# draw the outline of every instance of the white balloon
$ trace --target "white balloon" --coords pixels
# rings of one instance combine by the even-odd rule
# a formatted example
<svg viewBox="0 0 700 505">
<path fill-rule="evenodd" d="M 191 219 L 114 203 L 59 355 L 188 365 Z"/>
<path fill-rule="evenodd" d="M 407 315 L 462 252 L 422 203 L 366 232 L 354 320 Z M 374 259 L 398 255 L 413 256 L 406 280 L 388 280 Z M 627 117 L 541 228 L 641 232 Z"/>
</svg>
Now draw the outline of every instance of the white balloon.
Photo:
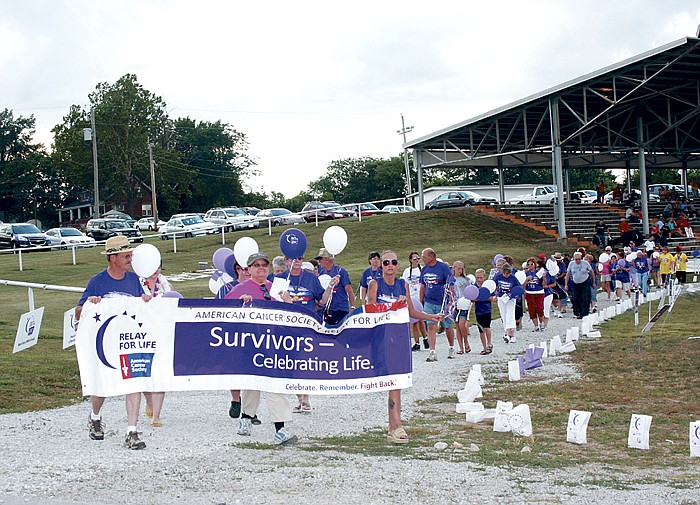
<svg viewBox="0 0 700 505">
<path fill-rule="evenodd" d="M 492 279 L 488 279 L 483 282 L 482 287 L 485 287 L 492 293 L 496 291 L 496 283 Z"/>
<path fill-rule="evenodd" d="M 658 251 L 654 251 L 652 255 L 653 255 L 653 258 L 658 258 L 660 257 L 660 253 Z"/>
<path fill-rule="evenodd" d="M 546 269 L 551 272 L 551 270 L 556 269 L 558 272 L 558 266 L 557 261 L 552 258 L 551 258 L 547 260 L 546 265 Z"/>
<path fill-rule="evenodd" d="M 557 276 L 559 273 L 559 268 L 557 264 L 555 263 L 554 267 L 550 265 L 548 268 L 548 272 L 550 276 Z"/>
<path fill-rule="evenodd" d="M 599 262 L 604 263 L 608 261 L 609 261 L 610 258 L 608 254 L 606 253 L 601 253 L 599 257 Z"/>
<path fill-rule="evenodd" d="M 604 265 L 602 263 L 598 263 L 597 267 L 600 272 L 602 272 L 604 268 Z"/>
<path fill-rule="evenodd" d="M 336 255 L 343 251 L 347 243 L 347 233 L 341 226 L 330 226 L 324 233 L 323 240 L 324 246 L 329 253 Z"/>
<path fill-rule="evenodd" d="M 332 278 L 328 275 L 327 274 L 323 274 L 318 277 L 318 279 L 321 285 L 324 289 L 325 290 L 328 286 Z"/>
<path fill-rule="evenodd" d="M 526 261 L 522 263 L 522 268 L 523 270 L 527 268 L 527 261 Z"/>
<path fill-rule="evenodd" d="M 219 282 L 216 280 L 212 278 L 209 279 L 208 286 L 209 288 L 211 293 L 215 295 L 217 294 L 220 288 Z"/>
<path fill-rule="evenodd" d="M 636 253 L 631 253 L 627 255 L 626 260 L 629 262 L 633 262 L 637 257 Z"/>
<path fill-rule="evenodd" d="M 161 264 L 161 254 L 157 247 L 151 244 L 141 244 L 134 249 L 132 256 L 132 268 L 135 273 L 141 277 L 147 278 L 154 274 Z"/>
<path fill-rule="evenodd" d="M 471 284 L 476 284 L 476 279 L 474 275 L 475 274 L 469 274 L 466 276 L 468 280 L 469 280 Z"/>
<path fill-rule="evenodd" d="M 249 256 L 259 252 L 259 247 L 256 241 L 253 238 L 245 236 L 237 240 L 234 246 L 234 256 L 239 265 L 246 267 Z"/>
<path fill-rule="evenodd" d="M 515 275 L 516 278 L 522 285 L 525 281 L 527 276 L 525 272 L 521 270 L 521 271 L 516 272 Z"/>
<path fill-rule="evenodd" d="M 460 297 L 457 301 L 457 308 L 461 310 L 469 310 L 471 306 L 471 301 L 463 297 Z"/>
</svg>

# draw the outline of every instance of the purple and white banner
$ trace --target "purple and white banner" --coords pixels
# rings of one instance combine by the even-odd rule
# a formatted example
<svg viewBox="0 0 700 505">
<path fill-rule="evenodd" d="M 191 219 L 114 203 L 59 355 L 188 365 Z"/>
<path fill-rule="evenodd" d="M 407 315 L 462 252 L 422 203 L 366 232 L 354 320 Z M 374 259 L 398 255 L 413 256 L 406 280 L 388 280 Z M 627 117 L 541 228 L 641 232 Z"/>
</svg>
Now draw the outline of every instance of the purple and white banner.
<svg viewBox="0 0 700 505">
<path fill-rule="evenodd" d="M 163 391 L 249 389 L 281 393 L 332 394 L 350 394 L 411 387 L 412 375 L 408 310 L 405 304 L 377 304 L 357 309 L 339 327 L 327 328 L 310 312 L 294 305 L 271 301 L 256 301 L 245 305 L 239 300 L 157 298 L 145 303 L 139 298 L 108 298 L 97 304 L 85 303 L 76 338 L 76 347 L 84 395 L 113 396 L 134 392 Z"/>
</svg>

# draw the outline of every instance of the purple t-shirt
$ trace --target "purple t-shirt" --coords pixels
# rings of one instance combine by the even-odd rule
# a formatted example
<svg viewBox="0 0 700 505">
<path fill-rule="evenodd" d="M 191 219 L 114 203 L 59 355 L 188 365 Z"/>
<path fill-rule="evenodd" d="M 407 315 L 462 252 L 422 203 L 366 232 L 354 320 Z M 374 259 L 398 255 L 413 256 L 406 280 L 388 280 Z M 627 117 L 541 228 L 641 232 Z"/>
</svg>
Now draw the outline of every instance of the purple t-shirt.
<svg viewBox="0 0 700 505">
<path fill-rule="evenodd" d="M 266 298 L 265 293 L 269 294 L 272 286 L 271 282 L 267 281 L 263 284 L 259 284 L 251 279 L 249 279 L 235 286 L 225 297 L 225 299 L 239 299 L 243 295 L 247 295 L 251 296 L 253 300 L 269 300 L 272 298 Z M 265 289 L 260 288 L 264 285 Z"/>
<path fill-rule="evenodd" d="M 455 281 L 450 268 L 443 262 L 436 262 L 436 264 L 431 266 L 427 265 L 423 267 L 421 271 L 420 282 L 425 286 L 424 291 L 424 301 L 436 305 L 441 305 L 443 302 L 445 286 Z"/>
<path fill-rule="evenodd" d="M 101 272 L 93 276 L 89 281 L 78 303 L 79 308 L 84 305 L 88 297 L 95 296 L 106 298 L 123 296 L 132 297 L 140 297 L 144 292 L 138 276 L 133 272 L 126 272 L 124 278 L 117 280 L 110 276 L 106 269 Z"/>
</svg>

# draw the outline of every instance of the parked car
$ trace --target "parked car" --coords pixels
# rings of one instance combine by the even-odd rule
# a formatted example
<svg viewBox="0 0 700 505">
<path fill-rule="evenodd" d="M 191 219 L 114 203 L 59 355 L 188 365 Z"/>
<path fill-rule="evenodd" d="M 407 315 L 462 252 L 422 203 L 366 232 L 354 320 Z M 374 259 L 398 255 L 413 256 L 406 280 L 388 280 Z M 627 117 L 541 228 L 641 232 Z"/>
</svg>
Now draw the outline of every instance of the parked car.
<svg viewBox="0 0 700 505">
<path fill-rule="evenodd" d="M 145 217 L 140 219 L 133 225 L 141 231 L 153 231 L 155 227 L 154 226 L 154 217 Z M 159 219 L 157 225 L 158 229 L 167 223 Z"/>
<path fill-rule="evenodd" d="M 516 204 L 552 204 L 556 202 L 557 196 L 557 187 L 552 185 L 535 186 L 529 193 L 518 195 L 509 199 L 507 203 Z"/>
<path fill-rule="evenodd" d="M 0 225 L 0 248 L 9 249 L 25 248 L 43 246 L 47 245 L 47 238 L 45 234 L 34 225 L 29 223 L 10 223 Z"/>
<path fill-rule="evenodd" d="M 385 210 L 381 210 L 375 205 L 371 203 L 365 203 L 359 204 L 360 212 L 362 217 L 383 214 L 387 214 L 390 212 Z M 352 212 L 356 214 L 357 213 L 358 205 L 346 205 L 339 208 L 345 209 Z"/>
<path fill-rule="evenodd" d="M 254 207 L 246 206 L 248 207 L 240 207 L 243 211 L 247 213 L 248 215 L 255 216 L 259 213 L 261 209 Z"/>
<path fill-rule="evenodd" d="M 305 205 L 301 212 L 304 218 L 308 222 L 315 222 L 317 215 L 319 220 L 329 220 L 356 216 L 356 212 L 342 208 L 340 204 L 336 202 L 325 202 L 313 201 L 305 204 Z"/>
<path fill-rule="evenodd" d="M 571 201 L 577 201 L 583 203 L 592 203 L 596 202 L 597 198 L 597 192 L 594 190 L 578 190 L 570 192 L 570 197 Z"/>
<path fill-rule="evenodd" d="M 140 231 L 132 226 L 129 226 L 125 220 L 104 218 L 97 218 L 88 220 L 86 227 L 86 235 L 97 241 L 104 241 L 113 236 L 122 235 L 127 236 L 131 242 L 143 242 L 143 237 Z"/>
<path fill-rule="evenodd" d="M 264 225 L 266 225 L 268 220 L 271 222 L 272 226 L 288 225 L 293 224 L 300 224 L 305 223 L 305 219 L 301 215 L 293 213 L 289 210 L 285 208 L 274 208 L 272 209 L 268 209 L 262 210 L 257 213 L 256 218 Z"/>
<path fill-rule="evenodd" d="M 414 207 L 406 205 L 387 205 L 383 207 L 383 210 L 387 211 L 390 213 L 398 213 L 415 212 L 416 210 Z"/>
<path fill-rule="evenodd" d="M 64 249 L 71 245 L 75 245 L 77 247 L 95 247 L 96 243 L 95 239 L 87 236 L 75 228 L 71 227 L 50 228 L 45 234 L 47 238 L 47 245 L 51 246 L 52 248 L 59 247 Z"/>
<path fill-rule="evenodd" d="M 187 238 L 216 233 L 218 230 L 217 226 L 213 223 L 205 221 L 197 215 L 189 215 L 179 218 L 171 218 L 164 226 L 159 229 L 159 235 L 162 241 L 169 239 L 174 236 L 178 238 Z"/>
<path fill-rule="evenodd" d="M 255 217 L 248 214 L 240 208 L 234 207 L 227 207 L 225 208 L 212 208 L 204 216 L 205 221 L 215 224 L 220 228 L 222 227 L 227 231 L 232 231 L 259 227 L 259 222 Z"/>
<path fill-rule="evenodd" d="M 462 207 L 474 205 L 477 202 L 465 191 L 450 191 L 441 194 L 431 201 L 426 204 L 426 210 L 432 210 L 453 207 Z"/>
<path fill-rule="evenodd" d="M 474 204 L 497 204 L 498 202 L 497 198 L 483 196 L 471 191 L 464 191 L 474 202 Z"/>
</svg>

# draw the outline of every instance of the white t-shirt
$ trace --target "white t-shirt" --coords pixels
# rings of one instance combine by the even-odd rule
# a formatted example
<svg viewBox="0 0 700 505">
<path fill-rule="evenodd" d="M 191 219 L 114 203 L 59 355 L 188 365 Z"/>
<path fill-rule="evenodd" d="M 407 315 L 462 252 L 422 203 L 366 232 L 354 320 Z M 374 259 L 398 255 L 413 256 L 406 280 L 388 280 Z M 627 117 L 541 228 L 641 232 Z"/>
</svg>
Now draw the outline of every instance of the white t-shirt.
<svg viewBox="0 0 700 505">
<path fill-rule="evenodd" d="M 648 240 L 643 243 L 646 251 L 653 251 L 655 246 L 655 242 L 651 240 Z"/>
<path fill-rule="evenodd" d="M 407 267 L 403 273 L 402 278 L 408 282 L 409 286 L 410 296 L 413 298 L 418 298 L 420 294 L 420 273 L 421 271 L 419 267 Z"/>
</svg>

